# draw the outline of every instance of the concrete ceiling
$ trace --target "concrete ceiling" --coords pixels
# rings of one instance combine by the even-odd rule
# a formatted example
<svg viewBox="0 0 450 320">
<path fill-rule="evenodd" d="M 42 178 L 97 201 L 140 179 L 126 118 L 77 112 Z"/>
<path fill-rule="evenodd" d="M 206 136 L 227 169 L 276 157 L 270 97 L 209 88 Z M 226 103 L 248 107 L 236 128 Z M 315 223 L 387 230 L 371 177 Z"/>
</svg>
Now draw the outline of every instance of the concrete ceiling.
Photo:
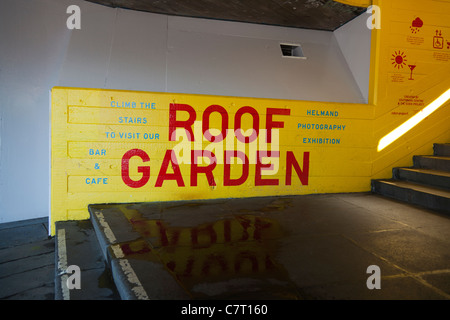
<svg viewBox="0 0 450 320">
<path fill-rule="evenodd" d="M 169 15 L 214 19 L 291 27 L 333 31 L 354 18 L 366 11 L 366 8 L 348 5 L 330 0 L 87 0 L 87 1 L 108 6 Z"/>
</svg>

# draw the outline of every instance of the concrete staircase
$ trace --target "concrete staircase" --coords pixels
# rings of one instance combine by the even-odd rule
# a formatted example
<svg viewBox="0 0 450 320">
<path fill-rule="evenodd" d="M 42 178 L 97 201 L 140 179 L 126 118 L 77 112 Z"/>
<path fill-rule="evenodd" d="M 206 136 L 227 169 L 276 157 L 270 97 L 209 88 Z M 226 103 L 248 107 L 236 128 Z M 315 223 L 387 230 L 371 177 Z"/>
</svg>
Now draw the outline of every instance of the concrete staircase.
<svg viewBox="0 0 450 320">
<path fill-rule="evenodd" d="M 450 144 L 434 144 L 434 155 L 422 156 L 417 155 L 413 157 L 413 166 L 404 168 L 393 168 L 393 179 L 372 180 L 372 192 L 413 204 L 421 206 L 447 214 L 450 213 Z"/>
</svg>

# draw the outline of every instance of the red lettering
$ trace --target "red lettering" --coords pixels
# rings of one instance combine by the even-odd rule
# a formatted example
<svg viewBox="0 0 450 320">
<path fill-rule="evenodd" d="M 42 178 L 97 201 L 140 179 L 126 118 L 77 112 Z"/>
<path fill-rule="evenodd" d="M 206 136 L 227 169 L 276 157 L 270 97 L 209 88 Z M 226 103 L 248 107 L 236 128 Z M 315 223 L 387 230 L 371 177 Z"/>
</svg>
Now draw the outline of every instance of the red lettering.
<svg viewBox="0 0 450 320">
<path fill-rule="evenodd" d="M 284 122 L 277 121 L 273 121 L 272 118 L 273 114 L 284 115 L 290 115 L 290 109 L 269 108 L 267 108 L 266 117 L 267 143 L 271 143 L 272 133 L 272 128 L 284 128 Z"/>
<path fill-rule="evenodd" d="M 259 133 L 259 115 L 257 111 L 253 108 L 249 106 L 248 106 L 240 108 L 236 113 L 235 116 L 235 135 L 237 139 L 241 142 L 248 143 L 252 142 L 258 137 Z M 246 113 L 247 113 L 251 115 L 253 119 L 252 134 L 249 136 L 244 136 L 242 132 L 241 126 L 242 116 Z"/>
<path fill-rule="evenodd" d="M 304 185 L 308 185 L 309 169 L 309 152 L 304 152 L 303 155 L 303 169 L 302 171 L 292 151 L 288 151 L 286 155 L 286 185 L 291 185 L 292 166 L 293 166 L 303 186 Z"/>
<path fill-rule="evenodd" d="M 259 265 L 257 257 L 256 257 L 254 252 L 248 251 L 242 251 L 237 254 L 235 259 L 234 268 L 236 273 L 240 272 L 242 264 L 243 264 L 245 260 L 249 260 L 251 264 L 252 268 L 252 272 L 257 272 L 259 268 Z"/>
<path fill-rule="evenodd" d="M 191 241 L 194 246 L 201 245 L 206 246 L 204 245 L 208 246 L 217 242 L 217 234 L 214 228 L 213 224 L 206 224 L 208 225 L 197 228 L 193 228 L 191 231 Z M 206 243 L 199 243 L 199 236 L 203 235 L 202 240 L 204 240 L 204 237 L 208 237 L 209 235 L 210 241 Z"/>
<path fill-rule="evenodd" d="M 160 237 L 161 245 L 164 246 L 168 246 L 169 242 L 168 238 L 167 237 L 166 228 L 161 221 L 156 221 L 156 225 L 158 226 Z"/>
<path fill-rule="evenodd" d="M 228 114 L 225 108 L 219 105 L 212 105 L 205 109 L 202 118 L 202 131 L 205 139 L 211 142 L 221 142 L 226 136 L 226 131 L 228 128 Z M 219 135 L 215 136 L 211 135 L 209 128 L 210 128 L 210 116 L 212 112 L 217 112 L 221 114 L 222 121 L 221 132 Z"/>
<path fill-rule="evenodd" d="M 260 172 L 264 169 L 269 169 L 269 170 L 273 169 L 273 164 L 267 163 L 269 164 L 263 164 L 261 160 L 264 157 L 271 157 L 273 153 L 274 158 L 275 157 L 279 157 L 279 151 L 257 151 L 256 163 L 255 168 L 255 186 L 272 185 L 278 185 L 279 183 L 278 179 L 263 179 L 262 176 L 262 172 Z"/>
<path fill-rule="evenodd" d="M 192 126 L 194 124 L 196 117 L 196 113 L 194 109 L 190 106 L 186 104 L 170 104 L 169 115 L 169 141 L 176 141 L 176 128 L 184 128 L 187 134 L 188 141 L 196 141 L 193 133 Z M 184 111 L 188 112 L 189 116 L 188 120 L 182 121 L 176 119 L 176 115 L 177 111 Z"/>
<path fill-rule="evenodd" d="M 226 220 L 223 222 L 224 230 L 224 241 L 226 242 L 230 242 L 231 240 L 231 224 L 230 220 Z"/>
<path fill-rule="evenodd" d="M 184 187 L 185 185 L 175 156 L 173 150 L 166 150 L 162 165 L 156 182 L 155 187 L 161 187 L 165 180 L 176 180 L 179 187 Z M 171 164 L 174 173 L 167 173 L 168 165 Z"/>
<path fill-rule="evenodd" d="M 215 167 L 217 162 L 214 154 L 208 150 L 191 150 L 191 175 L 190 180 L 191 186 L 197 186 L 197 177 L 198 173 L 203 173 L 206 175 L 209 186 L 216 186 L 215 180 L 212 172 Z M 197 161 L 198 157 L 205 157 L 209 158 L 209 164 L 206 166 L 198 166 Z"/>
<path fill-rule="evenodd" d="M 248 177 L 249 173 L 249 161 L 247 157 L 244 152 L 240 151 L 233 151 L 229 150 L 224 152 L 224 161 L 225 159 L 224 168 L 224 176 L 223 180 L 224 186 L 236 186 L 241 185 L 245 182 Z M 232 157 L 241 159 L 243 163 L 242 168 L 242 174 L 239 178 L 235 179 L 231 179 L 231 159 Z"/>
<path fill-rule="evenodd" d="M 221 270 L 217 272 L 226 272 L 228 268 L 228 265 L 225 257 L 219 254 L 209 254 L 211 255 L 207 255 L 204 261 L 203 265 L 201 269 L 201 274 L 205 276 L 208 276 L 210 272 L 211 266 L 212 265 L 217 265 L 220 269 Z"/>
<path fill-rule="evenodd" d="M 127 186 L 134 188 L 139 188 L 145 185 L 149 181 L 150 175 L 150 166 L 138 166 L 138 172 L 142 173 L 143 175 L 141 179 L 137 181 L 131 179 L 129 173 L 129 161 L 133 156 L 137 156 L 141 158 L 143 162 L 147 162 L 151 160 L 148 155 L 145 151 L 138 149 L 133 149 L 126 152 L 122 158 L 122 166 L 121 171 L 122 179 Z"/>
<path fill-rule="evenodd" d="M 272 224 L 270 221 L 262 219 L 258 217 L 255 218 L 254 227 L 254 234 L 253 236 L 255 240 L 260 240 L 264 238 L 263 235 L 264 229 L 269 229 L 270 231 L 270 226 L 271 228 Z"/>
<path fill-rule="evenodd" d="M 242 236 L 240 240 L 241 241 L 245 241 L 249 239 L 249 233 L 247 229 L 249 229 L 251 226 L 251 221 L 246 217 L 242 216 L 238 216 L 237 219 L 242 227 L 243 228 L 242 232 Z"/>
</svg>

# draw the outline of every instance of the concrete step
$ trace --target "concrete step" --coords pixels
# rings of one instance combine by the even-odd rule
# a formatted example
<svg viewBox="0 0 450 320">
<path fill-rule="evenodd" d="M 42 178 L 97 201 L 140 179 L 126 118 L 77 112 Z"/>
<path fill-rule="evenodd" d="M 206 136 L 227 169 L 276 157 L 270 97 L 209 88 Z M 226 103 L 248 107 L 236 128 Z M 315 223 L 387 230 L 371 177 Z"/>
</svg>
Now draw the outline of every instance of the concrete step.
<svg viewBox="0 0 450 320">
<path fill-rule="evenodd" d="M 413 164 L 415 168 L 431 169 L 435 170 L 444 171 L 450 172 L 450 157 L 440 156 L 421 156 L 415 155 L 417 156 L 413 156 Z"/>
<path fill-rule="evenodd" d="M 445 143 L 443 144 L 434 144 L 434 155 L 437 156 L 443 156 L 450 157 L 450 143 Z"/>
<path fill-rule="evenodd" d="M 80 221 L 65 221 L 56 223 L 55 248 L 55 300 L 119 300 L 120 298 L 111 276 L 110 271 L 102 254 L 92 223 L 88 220 Z M 80 271 L 80 288 L 68 288 L 67 281 L 74 273 L 70 269 L 68 270 L 69 266 L 77 266 Z M 75 284 L 74 280 L 69 282 Z"/>
<path fill-rule="evenodd" d="M 372 191 L 376 193 L 406 202 L 442 212 L 448 214 L 450 213 L 450 191 L 440 188 L 438 188 L 408 181 L 404 181 L 392 179 L 387 180 L 372 180 Z"/>
<path fill-rule="evenodd" d="M 428 185 L 446 189 L 450 190 L 450 172 L 427 169 L 415 168 L 393 168 L 393 178 L 399 180 L 404 180 Z"/>
</svg>

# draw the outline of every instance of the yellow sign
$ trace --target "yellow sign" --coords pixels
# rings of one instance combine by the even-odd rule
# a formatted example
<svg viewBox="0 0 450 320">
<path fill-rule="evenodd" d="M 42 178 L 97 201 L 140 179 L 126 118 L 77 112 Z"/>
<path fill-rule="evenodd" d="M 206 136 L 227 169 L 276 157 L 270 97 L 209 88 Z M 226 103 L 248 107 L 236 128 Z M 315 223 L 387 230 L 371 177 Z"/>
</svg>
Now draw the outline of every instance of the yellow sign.
<svg viewBox="0 0 450 320">
<path fill-rule="evenodd" d="M 372 113 L 372 107 L 365 105 L 209 96 L 90 89 L 54 88 L 52 92 L 52 221 L 87 218 L 87 205 L 95 203 L 180 200 L 357 191 L 367 190 L 371 173 L 369 158 L 372 143 L 369 118 Z"/>
</svg>

